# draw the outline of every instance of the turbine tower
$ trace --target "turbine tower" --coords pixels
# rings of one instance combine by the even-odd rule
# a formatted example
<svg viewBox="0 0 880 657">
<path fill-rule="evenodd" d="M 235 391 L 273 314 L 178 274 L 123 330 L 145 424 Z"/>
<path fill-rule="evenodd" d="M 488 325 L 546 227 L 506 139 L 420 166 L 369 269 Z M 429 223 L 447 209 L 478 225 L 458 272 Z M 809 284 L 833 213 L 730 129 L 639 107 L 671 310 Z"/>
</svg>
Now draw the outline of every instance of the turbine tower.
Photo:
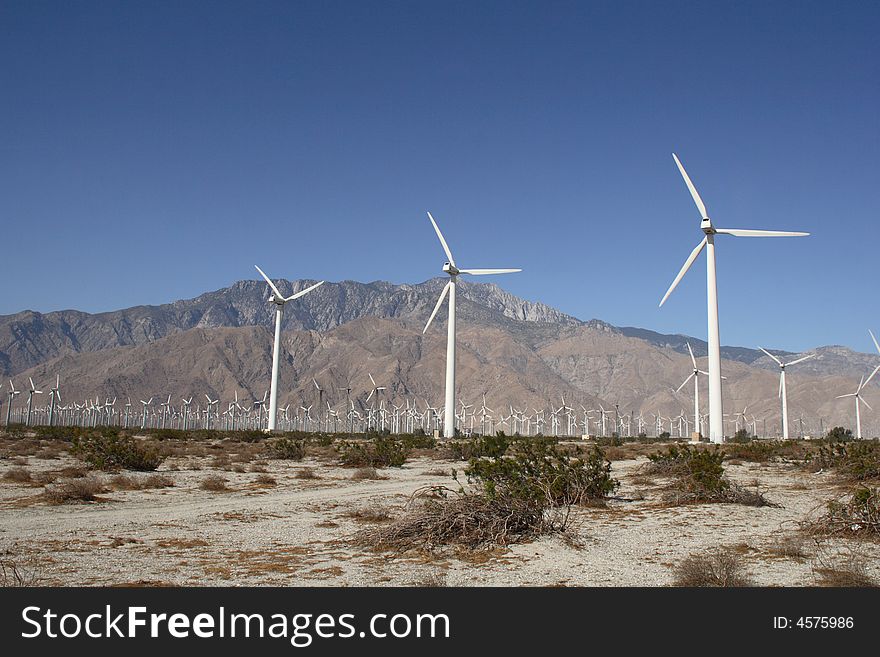
<svg viewBox="0 0 880 657">
<path fill-rule="evenodd" d="M 519 268 L 509 269 L 458 269 L 450 250 L 438 226 L 429 211 L 428 216 L 439 239 L 448 260 L 443 266 L 442 271 L 448 274 L 450 278 L 443 290 L 423 331 L 425 333 L 433 320 L 447 295 L 449 296 L 447 339 L 447 346 L 445 392 L 445 406 L 444 437 L 452 439 L 455 435 L 455 335 L 455 306 L 457 277 L 461 274 L 482 275 L 513 273 L 523 271 Z"/>
<path fill-rule="evenodd" d="M 268 284 L 274 294 L 269 298 L 269 302 L 275 304 L 275 325 L 272 372 L 270 391 L 270 401 L 268 427 L 267 432 L 275 431 L 277 410 L 278 378 L 280 347 L 280 336 L 284 305 L 288 302 L 301 297 L 323 284 L 323 280 L 290 296 L 285 298 L 274 284 L 260 268 L 255 265 L 256 269 Z"/>
<path fill-rule="evenodd" d="M 715 235 L 721 234 L 739 237 L 792 237 L 809 235 L 809 233 L 799 232 L 715 228 L 708 216 L 706 208 L 696 189 L 677 156 L 673 152 L 673 157 L 680 172 L 701 215 L 700 227 L 704 234 L 703 238 L 687 259 L 660 303 L 661 307 L 700 254 L 705 247 L 707 254 L 707 307 L 708 329 L 709 391 L 709 440 L 718 443 L 724 442 L 720 342 L 715 256 Z"/>
<path fill-rule="evenodd" d="M 778 394 L 781 400 L 781 406 L 783 433 L 783 439 L 788 441 L 789 437 L 788 419 L 787 396 L 786 379 L 785 372 L 787 367 L 794 365 L 809 359 L 815 357 L 815 354 L 811 354 L 787 363 L 784 363 L 778 358 L 762 347 L 758 348 L 774 360 L 780 366 L 780 380 Z"/>
</svg>

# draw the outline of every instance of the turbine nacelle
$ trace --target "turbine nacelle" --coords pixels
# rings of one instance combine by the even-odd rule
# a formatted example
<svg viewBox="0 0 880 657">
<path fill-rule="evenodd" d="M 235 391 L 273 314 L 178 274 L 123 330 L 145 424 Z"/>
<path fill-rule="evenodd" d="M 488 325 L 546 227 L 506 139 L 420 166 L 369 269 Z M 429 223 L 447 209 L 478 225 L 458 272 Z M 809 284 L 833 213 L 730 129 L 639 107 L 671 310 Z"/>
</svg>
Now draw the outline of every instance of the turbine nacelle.
<svg viewBox="0 0 880 657">
<path fill-rule="evenodd" d="M 448 262 L 445 262 L 441 270 L 452 276 L 458 275 L 460 272 L 460 270 L 452 264 Z"/>
</svg>

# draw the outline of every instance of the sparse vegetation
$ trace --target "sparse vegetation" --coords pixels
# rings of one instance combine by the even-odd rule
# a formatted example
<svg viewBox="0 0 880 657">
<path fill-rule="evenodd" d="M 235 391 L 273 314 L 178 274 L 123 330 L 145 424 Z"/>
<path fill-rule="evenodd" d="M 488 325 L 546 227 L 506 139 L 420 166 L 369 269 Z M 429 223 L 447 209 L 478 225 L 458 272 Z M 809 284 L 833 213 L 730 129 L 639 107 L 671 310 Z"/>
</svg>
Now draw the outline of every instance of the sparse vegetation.
<svg viewBox="0 0 880 657">
<path fill-rule="evenodd" d="M 846 442 L 836 442 L 821 446 L 816 454 L 810 455 L 807 460 L 809 467 L 814 471 L 826 469 L 832 469 L 843 478 L 849 481 L 862 481 L 880 479 L 880 442 L 876 440 L 869 440 Z"/>
<path fill-rule="evenodd" d="M 48 502 L 55 505 L 73 502 L 88 502 L 96 500 L 96 496 L 104 491 L 103 485 L 95 477 L 89 476 L 77 479 L 63 480 L 57 483 L 49 485 L 45 489 L 45 497 Z"/>
<path fill-rule="evenodd" d="M 6 471 L 3 475 L 3 480 L 16 483 L 28 484 L 32 483 L 33 479 L 29 470 L 21 467 L 17 467 Z"/>
<path fill-rule="evenodd" d="M 666 499 L 674 504 L 703 503 L 733 503 L 751 506 L 778 506 L 766 499 L 759 490 L 751 491 L 727 479 L 724 475 L 723 461 L 725 457 L 724 452 L 717 447 L 711 448 L 696 448 L 685 445 L 672 445 L 664 452 L 649 455 L 650 464 L 645 473 L 670 477 L 671 482 L 667 489 Z"/>
<path fill-rule="evenodd" d="M 512 456 L 472 459 L 464 471 L 469 481 L 477 483 L 489 497 L 499 496 L 543 502 L 558 506 L 601 502 L 619 486 L 619 482 L 611 477 L 611 464 L 605 458 L 601 449 L 595 446 L 584 455 L 577 450 L 577 456 L 572 456 L 554 445 L 541 441 L 518 441 Z"/>
<path fill-rule="evenodd" d="M 271 439 L 266 445 L 267 457 L 271 459 L 300 460 L 305 456 L 306 450 L 306 444 L 305 440 L 299 440 L 285 436 Z"/>
<path fill-rule="evenodd" d="M 27 564 L 20 560 L 14 557 L 10 551 L 6 551 L 4 555 L 0 556 L 0 587 L 32 587 L 40 584 L 41 577 L 38 569 L 31 564 Z"/>
<path fill-rule="evenodd" d="M 846 498 L 842 500 L 833 500 L 828 502 L 826 513 L 812 524 L 806 525 L 806 529 L 812 533 L 824 536 L 830 536 L 880 538 L 880 489 L 860 485 Z"/>
<path fill-rule="evenodd" d="M 310 480 L 321 479 L 312 467 L 308 467 L 306 468 L 301 468 L 297 470 L 295 476 L 297 479 Z"/>
<path fill-rule="evenodd" d="M 111 471 L 122 469 L 140 471 L 155 471 L 165 458 L 154 449 L 144 445 L 132 437 L 115 434 L 73 438 L 71 453 L 98 470 Z"/>
<path fill-rule="evenodd" d="M 742 557 L 737 551 L 730 548 L 719 548 L 708 552 L 689 555 L 679 563 L 674 572 L 674 586 L 683 587 L 741 587 L 753 585 L 744 568 Z"/>
<path fill-rule="evenodd" d="M 458 440 L 452 441 L 447 445 L 452 458 L 456 460 L 468 461 L 474 458 L 501 458 L 507 451 L 511 442 L 502 432 L 496 435 L 481 436 L 467 440 Z"/>
<path fill-rule="evenodd" d="M 110 484 L 117 490 L 128 490 L 130 491 L 167 488 L 175 485 L 173 479 L 164 475 L 154 474 L 144 477 L 137 477 L 126 474 L 121 474 L 114 477 L 110 480 Z"/>
<path fill-rule="evenodd" d="M 200 489 L 212 492 L 226 492 L 230 490 L 227 484 L 227 479 L 218 475 L 207 475 L 200 483 Z"/>
<path fill-rule="evenodd" d="M 355 480 L 378 480 L 387 479 L 387 477 L 380 474 L 374 467 L 366 467 L 362 468 L 359 468 L 354 471 L 351 478 Z"/>
<path fill-rule="evenodd" d="M 374 468 L 393 467 L 400 467 L 406 462 L 408 450 L 402 441 L 383 436 L 379 436 L 369 441 L 342 441 L 337 448 L 342 466 L 347 467 L 363 468 L 368 467 Z"/>
<path fill-rule="evenodd" d="M 272 476 L 268 474 L 259 474 L 256 479 L 256 483 L 260 486 L 267 487 L 273 487 L 277 485 L 277 480 Z"/>
</svg>

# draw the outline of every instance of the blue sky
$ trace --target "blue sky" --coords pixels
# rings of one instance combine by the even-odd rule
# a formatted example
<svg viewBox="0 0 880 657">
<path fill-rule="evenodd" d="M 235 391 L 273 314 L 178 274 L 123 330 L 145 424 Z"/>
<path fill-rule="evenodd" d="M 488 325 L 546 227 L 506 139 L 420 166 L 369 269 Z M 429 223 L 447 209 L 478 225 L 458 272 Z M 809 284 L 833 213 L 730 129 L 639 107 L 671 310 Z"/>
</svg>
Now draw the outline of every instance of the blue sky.
<svg viewBox="0 0 880 657">
<path fill-rule="evenodd" d="M 492 279 L 515 294 L 552 305 L 581 318 L 706 337 L 705 264 L 701 258 L 662 310 L 656 304 L 700 236 L 698 215 L 670 155 L 678 152 L 718 226 L 811 231 L 810 238 L 783 240 L 718 238 L 722 343 L 799 350 L 824 343 L 869 350 L 868 326 L 880 331 L 876 292 L 880 206 L 880 4 L 873 2 L 246 2 L 6 2 L 0 5 L 0 203 L 4 284 L 0 313 L 69 308 L 98 311 L 185 298 L 255 276 L 254 262 L 276 277 L 419 282 L 439 273 L 444 258 L 424 212 L 431 209 L 461 266 L 525 268 L 523 273 Z"/>
</svg>

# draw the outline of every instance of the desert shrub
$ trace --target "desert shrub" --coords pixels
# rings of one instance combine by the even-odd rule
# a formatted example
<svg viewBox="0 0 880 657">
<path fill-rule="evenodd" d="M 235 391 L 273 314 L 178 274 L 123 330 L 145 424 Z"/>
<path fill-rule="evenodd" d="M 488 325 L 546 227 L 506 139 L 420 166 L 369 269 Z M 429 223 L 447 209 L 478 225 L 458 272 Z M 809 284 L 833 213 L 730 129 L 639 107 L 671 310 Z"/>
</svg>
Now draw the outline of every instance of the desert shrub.
<svg viewBox="0 0 880 657">
<path fill-rule="evenodd" d="M 6 471 L 3 475 L 3 480 L 18 483 L 31 483 L 33 480 L 30 471 L 21 467 L 17 467 Z"/>
<path fill-rule="evenodd" d="M 674 570 L 674 586 L 683 587 L 740 587 L 753 585 L 745 571 L 741 556 L 734 550 L 727 548 L 720 548 L 701 554 L 693 554 L 686 557 Z"/>
<path fill-rule="evenodd" d="M 389 467 L 401 467 L 406 461 L 408 450 L 402 441 L 382 436 L 378 436 L 369 441 L 350 442 L 346 441 L 341 442 L 337 448 L 342 466 L 359 468 L 368 467 L 376 468 Z"/>
<path fill-rule="evenodd" d="M 72 454 L 99 470 L 110 471 L 124 469 L 139 471 L 155 471 L 165 458 L 154 449 L 143 445 L 132 437 L 118 435 L 94 436 L 74 439 L 71 450 Z"/>
<path fill-rule="evenodd" d="M 103 492 L 104 488 L 100 482 L 95 478 L 90 476 L 82 478 L 69 480 L 64 480 L 46 487 L 45 492 L 45 497 L 50 504 L 62 504 L 70 502 L 81 502 L 94 501 L 99 493 Z"/>
<path fill-rule="evenodd" d="M 452 441 L 447 445 L 453 459 L 465 461 L 469 461 L 470 459 L 486 457 L 491 458 L 499 458 L 505 454 L 511 443 L 510 439 L 505 436 L 501 431 L 500 433 L 494 436 L 489 435 L 477 437 L 469 440 L 460 440 Z"/>
<path fill-rule="evenodd" d="M 880 489 L 858 486 L 847 499 L 829 501 L 826 506 L 826 513 L 814 523 L 807 525 L 807 529 L 817 534 L 853 537 L 880 537 Z"/>
<path fill-rule="evenodd" d="M 743 444 L 752 442 L 753 436 L 745 429 L 739 429 L 732 437 L 728 439 L 729 443 L 739 444 Z"/>
<path fill-rule="evenodd" d="M 173 480 L 169 477 L 157 474 L 153 474 L 146 477 L 136 477 L 131 475 L 121 474 L 114 477 L 110 480 L 110 484 L 115 488 L 119 490 L 137 490 L 158 489 L 172 487 L 175 485 Z"/>
<path fill-rule="evenodd" d="M 352 479 L 357 480 L 376 480 L 387 479 L 387 477 L 383 476 L 373 467 L 363 467 L 355 470 L 352 474 Z"/>
<path fill-rule="evenodd" d="M 304 440 L 300 440 L 284 436 L 270 440 L 266 445 L 267 457 L 273 459 L 300 460 L 305 456 L 306 444 Z"/>
<path fill-rule="evenodd" d="M 255 481 L 260 486 L 272 487 L 277 484 L 277 480 L 272 476 L 268 474 L 262 473 L 264 474 L 259 474 Z"/>
<path fill-rule="evenodd" d="M 872 578 L 868 571 L 866 562 L 859 560 L 851 560 L 838 565 L 815 568 L 816 584 L 823 587 L 843 587 L 847 588 L 858 587 L 878 587 L 877 581 Z"/>
<path fill-rule="evenodd" d="M 672 445 L 664 452 L 655 453 L 648 456 L 650 462 L 645 473 L 666 476 L 672 480 L 666 491 L 666 499 L 675 504 L 700 503 L 736 503 L 751 506 L 777 506 L 768 500 L 758 491 L 750 491 L 724 477 L 723 461 L 726 455 L 720 448 L 695 448 L 685 445 Z"/>
<path fill-rule="evenodd" d="M 410 449 L 434 449 L 437 445 L 436 439 L 421 432 L 419 433 L 409 434 L 405 434 L 399 437 L 405 448 Z"/>
<path fill-rule="evenodd" d="M 38 569 L 31 564 L 27 564 L 16 558 L 7 550 L 4 555 L 0 556 L 0 587 L 30 587 L 37 586 L 41 579 Z"/>
<path fill-rule="evenodd" d="M 817 453 L 809 455 L 807 462 L 810 468 L 816 471 L 823 469 L 833 469 L 841 476 L 848 480 L 855 481 L 862 481 L 880 478 L 880 443 L 876 440 L 865 441 L 839 442 L 820 446 Z"/>
<path fill-rule="evenodd" d="M 392 516 L 389 510 L 382 506 L 376 504 L 372 504 L 356 508 L 350 509 L 344 513 L 345 516 L 357 521 L 365 523 L 381 523 L 390 520 Z"/>
<path fill-rule="evenodd" d="M 787 441 L 755 441 L 729 444 L 724 447 L 725 452 L 729 458 L 758 463 L 771 462 L 779 460 L 801 460 L 807 458 L 809 454 L 800 441 L 789 440 Z"/>
<path fill-rule="evenodd" d="M 830 429 L 825 436 L 825 440 L 832 442 L 848 442 L 854 439 L 852 432 L 852 430 L 837 426 Z"/>
<path fill-rule="evenodd" d="M 229 490 L 226 479 L 218 475 L 210 475 L 201 480 L 199 487 L 203 490 L 214 492 L 225 492 Z"/>
<path fill-rule="evenodd" d="M 546 501 L 553 505 L 581 504 L 603 500 L 619 486 L 619 482 L 611 477 L 611 465 L 599 448 L 595 446 L 585 455 L 573 456 L 551 444 L 540 441 L 522 441 L 517 443 L 514 453 L 510 457 L 482 458 L 472 459 L 464 471 L 469 481 L 478 484 L 489 497 L 506 496 L 535 501 Z"/>
<path fill-rule="evenodd" d="M 309 480 L 320 479 L 314 469 L 315 468 L 302 468 L 298 470 L 295 475 L 297 479 Z"/>
<path fill-rule="evenodd" d="M 503 495 L 488 496 L 479 492 L 454 491 L 443 487 L 430 487 L 418 490 L 410 500 L 402 517 L 388 524 L 362 532 L 355 538 L 358 544 L 381 550 L 393 550 L 402 552 L 415 549 L 429 551 L 451 546 L 475 550 L 529 541 L 543 534 L 560 529 L 561 523 L 555 518 L 545 513 L 545 506 L 532 500 Z"/>
</svg>

